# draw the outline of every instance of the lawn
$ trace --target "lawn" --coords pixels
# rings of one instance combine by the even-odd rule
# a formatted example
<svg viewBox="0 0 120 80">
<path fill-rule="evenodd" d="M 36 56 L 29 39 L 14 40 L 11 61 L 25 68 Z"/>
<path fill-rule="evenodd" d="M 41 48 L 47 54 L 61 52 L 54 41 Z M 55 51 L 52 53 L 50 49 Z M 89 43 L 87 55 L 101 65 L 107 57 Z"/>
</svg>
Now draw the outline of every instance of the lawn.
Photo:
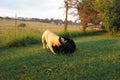
<svg viewBox="0 0 120 80">
<path fill-rule="evenodd" d="M 91 36 L 74 38 L 77 48 L 77 49 L 74 54 L 70 55 L 54 55 L 48 50 L 46 50 L 42 49 L 42 45 L 40 44 L 36 45 L 32 45 L 25 47 L 16 47 L 4 49 L 0 49 L 0 80 L 119 80 L 120 78 L 119 73 L 120 75 L 120 38 L 113 38 L 101 35 L 97 36 Z"/>
<path fill-rule="evenodd" d="M 43 49 L 42 46 L 41 42 L 39 42 L 35 44 L 29 44 L 25 46 L 13 47 L 6 47 L 0 48 L 0 80 L 119 80 L 120 78 L 120 37 L 111 37 L 109 36 L 105 33 L 92 33 L 87 34 L 79 33 L 78 35 L 78 30 L 76 34 L 75 32 L 75 28 L 73 31 L 70 29 L 68 30 L 72 33 L 69 35 L 73 36 L 71 38 L 74 40 L 77 48 L 75 52 L 74 53 L 70 55 L 66 55 L 60 54 L 54 55 L 48 50 Z M 56 32 L 57 32 L 54 28 L 50 29 L 52 30 Z M 41 32 L 35 33 L 36 34 L 41 34 Z M 42 37 L 40 36 L 36 37 L 38 38 Z M 60 34 L 60 31 L 57 33 Z M 3 43 L 2 39 L 1 40 Z"/>
</svg>

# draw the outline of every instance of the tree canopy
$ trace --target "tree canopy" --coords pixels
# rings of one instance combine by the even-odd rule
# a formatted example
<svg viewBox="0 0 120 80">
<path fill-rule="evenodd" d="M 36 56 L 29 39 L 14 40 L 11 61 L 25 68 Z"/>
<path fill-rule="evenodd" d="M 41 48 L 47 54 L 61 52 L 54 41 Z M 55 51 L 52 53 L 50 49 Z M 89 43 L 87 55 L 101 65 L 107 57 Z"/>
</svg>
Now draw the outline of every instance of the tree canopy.
<svg viewBox="0 0 120 80">
<path fill-rule="evenodd" d="M 104 25 L 106 30 L 111 33 L 117 32 L 119 30 L 120 26 L 120 8 L 119 10 L 120 6 L 120 0 L 95 0 L 94 3 L 94 9 L 100 13 L 102 22 L 103 22 L 103 26 Z"/>
</svg>

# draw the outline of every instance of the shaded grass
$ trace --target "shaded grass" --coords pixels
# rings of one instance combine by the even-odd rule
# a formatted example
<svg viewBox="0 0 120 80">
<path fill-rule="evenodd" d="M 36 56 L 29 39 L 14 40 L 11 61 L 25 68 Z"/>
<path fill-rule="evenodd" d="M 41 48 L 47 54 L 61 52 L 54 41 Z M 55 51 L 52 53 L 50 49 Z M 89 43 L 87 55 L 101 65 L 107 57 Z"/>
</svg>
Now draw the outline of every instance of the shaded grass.
<svg viewBox="0 0 120 80">
<path fill-rule="evenodd" d="M 106 34 L 106 31 L 100 30 L 101 31 L 91 30 L 86 31 L 88 32 L 78 31 L 74 31 L 60 32 L 59 34 L 60 36 L 64 36 L 72 38 L 83 37 L 96 36 L 102 35 Z"/>
<path fill-rule="evenodd" d="M 42 33 L 36 30 L 31 29 L 27 28 L 23 29 L 25 28 L 18 28 L 15 33 L 13 30 L 11 30 L 7 32 L 5 31 L 2 35 L 1 37 L 0 35 L 1 39 L 0 37 L 1 44 L 0 42 L 0 47 L 11 47 L 22 46 L 26 46 L 31 44 L 40 43 L 41 41 L 41 35 Z"/>
<path fill-rule="evenodd" d="M 38 38 L 34 36 L 35 37 L 31 36 L 24 36 L 26 37 L 18 38 L 17 38 L 13 40 L 12 41 L 7 43 L 6 46 L 7 47 L 14 47 L 23 46 L 27 46 L 31 44 L 34 44 L 41 43 L 41 38 Z"/>
</svg>

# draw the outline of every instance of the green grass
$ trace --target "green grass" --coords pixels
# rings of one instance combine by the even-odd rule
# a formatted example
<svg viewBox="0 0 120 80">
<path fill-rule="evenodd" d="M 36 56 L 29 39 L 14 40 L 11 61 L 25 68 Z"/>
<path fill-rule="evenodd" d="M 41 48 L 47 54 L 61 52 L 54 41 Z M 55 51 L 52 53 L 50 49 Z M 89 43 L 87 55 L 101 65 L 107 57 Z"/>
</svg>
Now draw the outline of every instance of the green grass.
<svg viewBox="0 0 120 80">
<path fill-rule="evenodd" d="M 77 49 L 74 54 L 70 55 L 54 55 L 48 50 L 46 50 L 42 49 L 42 45 L 41 44 L 26 46 L 28 47 L 18 47 L 6 48 L 0 49 L 0 80 L 119 80 L 120 78 L 119 73 L 120 75 L 120 39 L 119 37 L 113 38 L 115 37 L 110 37 L 105 34 L 99 34 L 97 35 L 86 35 L 82 36 L 80 35 L 78 36 L 73 38 L 76 44 L 77 48 Z"/>
<path fill-rule="evenodd" d="M 68 26 L 68 30 L 69 34 L 68 35 L 74 40 L 77 47 L 77 49 L 74 54 L 70 55 L 61 55 L 63 54 L 55 55 L 51 54 L 51 52 L 42 48 L 41 40 L 41 36 L 43 32 L 47 29 L 49 29 L 59 35 L 65 36 L 67 34 L 63 33 L 64 29 L 64 27 L 50 24 L 46 24 L 37 22 L 31 22 L 25 21 L 24 23 L 28 26 L 24 28 L 18 28 L 20 27 L 15 28 L 14 21 L 10 20 L 0 20 L 0 80 L 119 80 L 120 78 L 119 73 L 120 75 L 120 37 L 112 37 L 108 36 L 105 32 L 101 31 L 92 31 L 90 30 L 85 33 L 81 32 L 79 27 Z M 22 23 L 21 21 L 18 21 L 17 24 Z"/>
</svg>

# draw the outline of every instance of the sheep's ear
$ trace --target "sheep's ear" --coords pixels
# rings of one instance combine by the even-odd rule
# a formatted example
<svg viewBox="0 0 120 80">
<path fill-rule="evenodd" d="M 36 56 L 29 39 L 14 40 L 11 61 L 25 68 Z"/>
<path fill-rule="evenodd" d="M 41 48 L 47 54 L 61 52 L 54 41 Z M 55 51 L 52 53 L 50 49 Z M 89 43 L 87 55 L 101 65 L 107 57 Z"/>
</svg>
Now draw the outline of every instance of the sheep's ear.
<svg viewBox="0 0 120 80">
<path fill-rule="evenodd" d="M 65 39 L 61 37 L 61 42 L 64 44 L 68 41 L 66 40 Z"/>
</svg>

